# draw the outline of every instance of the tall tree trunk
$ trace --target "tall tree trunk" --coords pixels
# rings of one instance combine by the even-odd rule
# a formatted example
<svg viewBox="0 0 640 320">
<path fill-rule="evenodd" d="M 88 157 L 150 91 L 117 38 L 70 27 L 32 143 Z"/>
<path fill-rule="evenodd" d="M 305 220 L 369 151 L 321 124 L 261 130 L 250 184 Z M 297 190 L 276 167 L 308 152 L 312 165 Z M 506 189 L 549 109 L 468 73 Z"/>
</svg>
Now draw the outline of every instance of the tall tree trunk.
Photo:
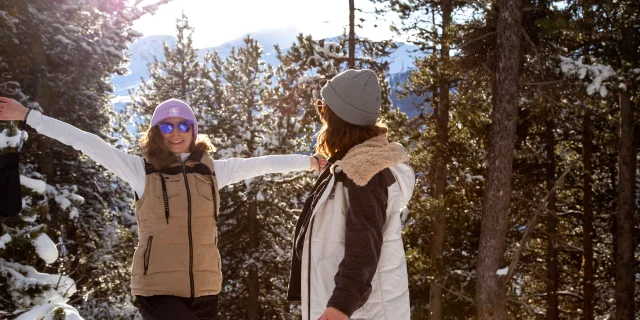
<svg viewBox="0 0 640 320">
<path fill-rule="evenodd" d="M 636 154 L 634 148 L 634 114 L 630 92 L 632 84 L 627 82 L 627 91 L 622 91 L 620 95 L 621 117 L 620 123 L 619 152 L 618 205 L 616 213 L 616 251 L 615 255 L 616 265 L 616 320 L 634 319 L 634 296 L 635 274 L 634 246 L 633 233 L 635 206 Z"/>
<path fill-rule="evenodd" d="M 518 115 L 518 82 L 522 16 L 520 0 L 499 0 L 499 12 L 497 28 L 497 44 L 496 48 L 497 62 L 493 91 L 492 126 L 489 139 L 487 181 L 483 204 L 483 211 L 477 268 L 476 303 L 479 320 L 502 320 L 506 318 L 506 290 L 503 282 L 496 273 L 503 261 L 510 203 L 513 155 L 516 136 L 516 126 Z"/>
<path fill-rule="evenodd" d="M 355 7 L 354 0 L 349 0 L 349 37 L 348 42 L 349 46 L 348 59 L 348 69 L 355 69 Z"/>
<path fill-rule="evenodd" d="M 45 113 L 47 113 L 53 117 L 52 108 L 48 108 L 51 98 L 51 89 L 49 85 L 46 72 L 39 71 L 47 69 L 47 59 L 44 44 L 38 36 L 31 44 L 31 48 L 38 71 L 40 73 L 36 81 L 35 92 L 34 98 L 40 105 Z M 38 161 L 40 172 L 45 175 L 48 179 L 52 179 L 54 175 L 53 157 L 51 156 L 52 148 L 52 143 L 49 137 L 44 137 L 39 140 L 38 148 L 39 152 Z"/>
<path fill-rule="evenodd" d="M 258 300 L 259 296 L 259 286 L 258 271 L 255 263 L 249 267 L 248 292 L 248 304 L 247 309 L 248 315 L 247 320 L 258 320 L 260 317 L 260 312 Z M 251 255 L 258 252 L 259 237 L 258 223 L 257 219 L 258 211 L 257 201 L 255 195 L 249 199 L 251 199 L 249 205 L 247 227 L 249 235 L 248 253 Z M 248 108 L 247 117 L 248 123 L 253 123 L 253 111 L 257 101 L 250 101 Z M 247 142 L 247 149 L 250 154 L 254 154 L 255 150 L 254 141 L 253 131 Z"/>
<path fill-rule="evenodd" d="M 558 255 L 555 242 L 557 238 L 556 219 L 555 215 L 547 214 L 547 293 L 546 297 L 547 305 L 547 310 L 546 319 L 551 320 L 558 319 L 559 314 L 558 307 L 558 298 L 557 294 L 558 288 L 558 263 L 557 261 Z M 556 177 L 555 147 L 554 124 L 554 120 L 548 120 L 546 126 L 546 146 L 547 166 L 546 170 L 547 180 L 547 190 L 551 191 L 555 184 Z M 554 193 L 549 198 L 547 209 L 551 212 L 556 212 L 556 198 Z"/>
<path fill-rule="evenodd" d="M 593 320 L 594 316 L 593 304 L 594 294 L 594 290 L 593 283 L 594 279 L 593 262 L 593 240 L 594 236 L 593 221 L 593 209 L 592 200 L 593 194 L 592 189 L 592 155 L 593 151 L 592 140 L 592 122 L 590 110 L 585 110 L 583 118 L 583 165 L 584 169 L 583 214 L 584 217 L 583 228 L 584 235 L 583 242 L 584 262 L 583 299 L 584 320 Z"/>
<path fill-rule="evenodd" d="M 249 269 L 248 290 L 248 320 L 255 320 L 259 319 L 259 304 L 258 302 L 259 290 L 258 271 L 255 264 L 252 264 Z M 257 252 L 258 247 L 257 204 L 255 200 L 250 202 L 248 216 L 248 223 L 249 243 L 248 252 L 251 254 Z"/>
<path fill-rule="evenodd" d="M 441 59 L 440 83 L 438 103 L 436 111 L 437 115 L 436 126 L 436 150 L 435 155 L 436 161 L 434 191 L 434 196 L 443 203 L 446 195 L 447 179 L 447 165 L 449 161 L 446 151 L 448 143 L 448 138 L 450 81 L 447 70 L 450 55 L 449 36 L 448 30 L 451 20 L 451 13 L 453 4 L 452 0 L 441 0 L 442 18 Z M 443 303 L 442 298 L 442 290 L 444 273 L 443 262 L 443 258 L 446 224 L 446 216 L 444 207 L 440 207 L 434 218 L 433 231 L 431 242 L 431 257 L 435 267 L 435 277 L 434 282 L 430 287 L 430 320 L 440 320 L 442 316 Z"/>
</svg>

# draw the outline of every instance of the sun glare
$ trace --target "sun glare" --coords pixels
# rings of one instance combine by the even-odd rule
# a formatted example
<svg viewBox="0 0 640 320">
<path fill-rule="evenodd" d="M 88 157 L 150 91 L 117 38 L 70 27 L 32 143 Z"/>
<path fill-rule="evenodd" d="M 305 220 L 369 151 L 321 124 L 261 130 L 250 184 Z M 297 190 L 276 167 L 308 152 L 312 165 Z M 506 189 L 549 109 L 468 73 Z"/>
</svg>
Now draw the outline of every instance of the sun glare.
<svg viewBox="0 0 640 320">
<path fill-rule="evenodd" d="M 270 30 L 289 30 L 295 33 L 300 32 L 311 34 L 318 38 L 339 35 L 348 24 L 348 2 L 340 0 L 326 0 L 322 2 L 305 0 L 243 0 L 237 1 L 207 0 L 176 0 L 160 7 L 155 15 L 145 16 L 136 23 L 134 27 L 145 35 L 171 35 L 175 33 L 175 22 L 182 12 L 186 14 L 195 30 L 194 39 L 194 44 L 200 48 L 216 46 L 249 33 Z M 374 11 L 372 6 L 369 2 L 361 4 L 363 13 L 355 13 L 370 21 L 360 33 L 369 38 L 391 37 L 388 28 L 389 23 L 377 21 L 378 28 L 373 28 L 374 16 L 368 12 Z M 152 3 L 155 1 L 148 1 L 144 4 Z"/>
</svg>

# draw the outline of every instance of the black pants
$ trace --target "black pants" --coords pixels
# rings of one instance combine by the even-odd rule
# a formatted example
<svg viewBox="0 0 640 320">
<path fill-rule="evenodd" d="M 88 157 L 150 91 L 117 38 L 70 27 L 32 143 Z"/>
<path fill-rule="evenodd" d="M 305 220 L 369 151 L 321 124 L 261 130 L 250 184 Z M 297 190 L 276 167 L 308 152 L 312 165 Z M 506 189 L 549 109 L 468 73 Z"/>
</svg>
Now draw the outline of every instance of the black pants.
<svg viewBox="0 0 640 320">
<path fill-rule="evenodd" d="M 19 167 L 20 153 L 7 153 L 5 154 L 0 154 L 0 196 L 2 200 L 0 202 L 0 216 L 4 216 L 4 217 L 16 215 L 22 210 L 22 200 L 21 185 L 19 175 Z"/>
<path fill-rule="evenodd" d="M 174 296 L 161 295 L 157 296 L 136 296 L 134 304 L 137 306 L 144 320 L 171 320 L 175 319 L 186 320 L 215 320 L 217 312 L 218 295 L 203 296 L 194 299 Z"/>
</svg>

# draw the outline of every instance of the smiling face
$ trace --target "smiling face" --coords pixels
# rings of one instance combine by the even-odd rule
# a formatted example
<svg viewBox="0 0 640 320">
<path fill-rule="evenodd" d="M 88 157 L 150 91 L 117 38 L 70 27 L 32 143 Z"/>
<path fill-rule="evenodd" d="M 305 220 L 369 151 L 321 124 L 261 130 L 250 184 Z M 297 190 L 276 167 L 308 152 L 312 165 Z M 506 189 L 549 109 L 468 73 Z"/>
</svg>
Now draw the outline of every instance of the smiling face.
<svg viewBox="0 0 640 320">
<path fill-rule="evenodd" d="M 190 126 L 187 132 L 182 132 L 179 128 L 179 123 L 184 121 L 186 119 L 175 117 L 164 119 L 159 125 L 161 126 L 164 123 L 168 123 L 173 124 L 173 131 L 166 133 L 162 132 L 162 136 L 164 143 L 166 147 L 170 152 L 174 154 L 187 153 L 190 151 L 189 149 L 193 140 L 193 128 L 194 127 Z"/>
</svg>

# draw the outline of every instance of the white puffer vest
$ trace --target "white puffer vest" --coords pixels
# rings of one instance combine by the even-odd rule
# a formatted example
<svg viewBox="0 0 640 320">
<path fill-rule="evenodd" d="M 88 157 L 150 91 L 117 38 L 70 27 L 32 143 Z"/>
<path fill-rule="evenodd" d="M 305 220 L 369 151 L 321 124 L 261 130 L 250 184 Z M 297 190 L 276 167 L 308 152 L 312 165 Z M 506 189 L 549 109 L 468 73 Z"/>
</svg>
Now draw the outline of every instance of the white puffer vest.
<svg viewBox="0 0 640 320">
<path fill-rule="evenodd" d="M 345 236 L 346 214 L 349 206 L 347 190 L 334 174 L 313 211 L 309 229 L 306 233 L 302 258 L 301 288 L 303 320 L 317 320 L 324 312 L 335 287 L 334 277 L 344 256 L 345 248 Z M 352 314 L 351 319 L 372 319 L 399 320 L 410 319 L 410 309 L 407 268 L 401 233 L 401 217 L 413 192 L 415 176 L 411 167 L 403 162 L 389 167 L 396 180 L 388 189 L 387 216 L 383 231 L 383 242 L 381 256 L 376 273 L 371 283 L 372 291 L 365 305 Z M 331 167 L 332 173 L 344 171 L 339 162 Z M 344 170 L 350 180 L 349 171 Z M 369 165 L 360 163 L 360 167 Z"/>
</svg>

